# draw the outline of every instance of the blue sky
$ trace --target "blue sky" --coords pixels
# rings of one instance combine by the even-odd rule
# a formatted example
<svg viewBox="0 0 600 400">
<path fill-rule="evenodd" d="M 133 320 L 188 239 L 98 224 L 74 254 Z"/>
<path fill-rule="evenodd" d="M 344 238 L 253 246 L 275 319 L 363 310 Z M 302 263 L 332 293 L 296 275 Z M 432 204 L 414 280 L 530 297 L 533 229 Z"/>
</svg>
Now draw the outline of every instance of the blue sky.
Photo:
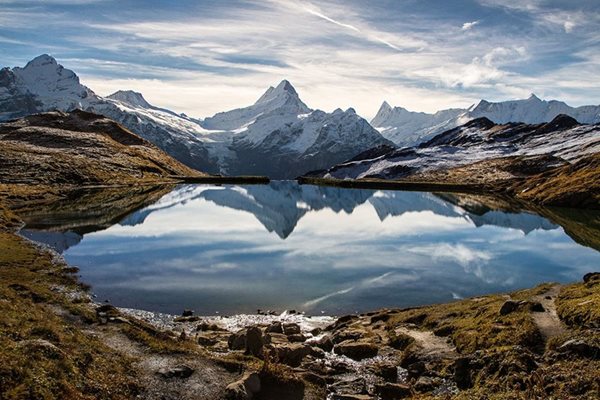
<svg viewBox="0 0 600 400">
<path fill-rule="evenodd" d="M 543 98 L 559 98 L 573 105 L 600 104 L 600 0 L 561 1 L 543 0 L 451 0 L 297 1 L 278 0 L 216 1 L 50 0 L 46 1 L 0 0 L 0 57 L 2 66 L 21 66 L 36 55 L 48 53 L 56 57 L 60 63 L 78 73 L 83 83 L 101 95 L 128 88 L 141 91 L 151 103 L 199 117 L 252 103 L 268 87 L 285 78 L 291 80 L 308 106 L 329 111 L 352 106 L 365 117 L 373 116 L 383 100 L 412 110 L 431 111 L 454 106 L 466 107 L 480 99 L 501 100 L 526 97 L 532 92 Z"/>
</svg>

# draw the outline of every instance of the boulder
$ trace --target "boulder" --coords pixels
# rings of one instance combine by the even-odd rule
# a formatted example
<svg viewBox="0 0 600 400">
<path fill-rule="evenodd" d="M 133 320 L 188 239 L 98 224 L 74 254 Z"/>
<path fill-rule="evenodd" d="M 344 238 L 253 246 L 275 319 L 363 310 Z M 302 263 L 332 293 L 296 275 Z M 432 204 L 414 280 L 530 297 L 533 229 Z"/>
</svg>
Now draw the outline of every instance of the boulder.
<svg viewBox="0 0 600 400">
<path fill-rule="evenodd" d="M 351 340 L 355 341 L 363 337 L 364 333 L 363 332 L 358 330 L 353 329 L 351 330 L 341 330 L 337 332 L 332 336 L 332 340 L 334 344 L 340 343 L 347 340 Z"/>
<path fill-rule="evenodd" d="M 181 317 L 190 317 L 194 315 L 194 311 L 190 309 L 185 309 L 182 313 Z"/>
<path fill-rule="evenodd" d="M 515 311 L 519 308 L 520 303 L 512 300 L 508 300 L 504 302 L 499 311 L 499 314 L 503 316 L 511 313 Z"/>
<path fill-rule="evenodd" d="M 228 340 L 228 346 L 230 350 L 245 350 L 246 346 L 246 332 L 245 330 L 241 330 L 237 332 L 232 334 L 231 334 Z"/>
<path fill-rule="evenodd" d="M 360 361 L 362 359 L 375 357 L 378 353 L 378 346 L 371 343 L 363 342 L 345 341 L 334 346 L 334 352 L 337 354 L 346 356 L 354 360 Z"/>
<path fill-rule="evenodd" d="M 308 339 L 304 335 L 300 333 L 301 334 L 296 334 L 288 335 L 287 337 L 290 343 L 291 342 L 304 342 Z"/>
<path fill-rule="evenodd" d="M 258 374 L 254 372 L 248 372 L 240 379 L 232 383 L 227 386 L 225 392 L 225 396 L 224 396 L 226 400 L 248 400 L 253 398 L 255 394 L 259 393 L 261 389 L 261 383 L 260 378 Z"/>
<path fill-rule="evenodd" d="M 442 381 L 438 378 L 434 378 L 432 377 L 420 376 L 414 384 L 414 389 L 419 393 L 425 393 L 430 392 L 434 390 L 441 385 Z"/>
<path fill-rule="evenodd" d="M 469 389 L 472 385 L 470 370 L 470 359 L 466 357 L 462 357 L 455 360 L 454 365 L 454 379 L 459 389 Z"/>
<path fill-rule="evenodd" d="M 583 340 L 576 339 L 572 339 L 565 342 L 557 348 L 557 351 L 561 353 L 572 354 L 583 357 L 593 359 L 600 359 L 600 346 L 590 344 Z"/>
<path fill-rule="evenodd" d="M 277 322 L 274 322 L 265 329 L 265 332 L 268 333 L 284 333 L 283 330 L 283 326 L 281 322 L 279 321 L 275 321 Z"/>
<path fill-rule="evenodd" d="M 333 342 L 329 336 L 325 335 L 317 340 L 309 342 L 311 346 L 314 346 L 320 348 L 325 351 L 330 353 L 334 346 Z"/>
<path fill-rule="evenodd" d="M 301 330 L 299 325 L 295 323 L 286 323 L 282 325 L 283 333 L 288 336 L 293 335 L 300 334 Z"/>
<path fill-rule="evenodd" d="M 250 355 L 257 357 L 262 357 L 263 353 L 263 345 L 264 347 L 263 335 L 261 329 L 255 326 L 247 328 L 246 334 L 245 354 Z"/>
<path fill-rule="evenodd" d="M 375 390 L 381 400 L 395 400 L 399 399 L 410 398 L 412 393 L 410 386 L 404 384 L 392 383 L 388 383 L 384 384 L 379 384 L 375 386 Z"/>
<path fill-rule="evenodd" d="M 301 363 L 305 356 L 309 355 L 311 352 L 310 347 L 303 344 L 291 343 L 277 346 L 272 346 L 271 349 L 272 352 L 276 357 L 279 362 L 293 367 L 298 367 Z"/>
</svg>

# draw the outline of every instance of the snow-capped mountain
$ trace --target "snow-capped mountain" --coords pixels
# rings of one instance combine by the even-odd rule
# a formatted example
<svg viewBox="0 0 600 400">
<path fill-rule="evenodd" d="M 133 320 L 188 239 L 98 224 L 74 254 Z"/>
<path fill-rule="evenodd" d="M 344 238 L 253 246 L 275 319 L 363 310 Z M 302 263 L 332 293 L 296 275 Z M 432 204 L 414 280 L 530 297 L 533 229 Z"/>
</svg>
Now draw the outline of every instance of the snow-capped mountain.
<svg viewBox="0 0 600 400">
<path fill-rule="evenodd" d="M 600 124 L 592 125 L 583 125 L 567 115 L 559 115 L 550 122 L 541 124 L 510 123 L 499 125 L 484 117 L 473 120 L 463 125 L 440 134 L 416 147 L 397 149 L 384 148 L 380 151 L 365 152 L 362 157 L 358 157 L 329 169 L 324 175 L 335 178 L 358 178 L 373 177 L 390 179 L 403 177 L 420 172 L 446 169 L 472 163 L 483 160 L 509 156 L 533 156 L 548 155 L 558 162 L 574 162 L 586 156 L 600 152 Z"/>
<path fill-rule="evenodd" d="M 588 124 L 600 123 L 600 106 L 590 106 L 572 107 L 563 102 L 554 100 L 548 101 L 542 100 L 533 94 L 527 99 L 498 102 L 490 102 L 483 100 L 467 109 L 453 109 L 441 110 L 434 114 L 409 111 L 401 107 L 391 107 L 386 101 L 382 104 L 376 116 L 372 119 L 371 124 L 386 137 L 401 147 L 414 146 L 430 139 L 441 132 L 460 126 L 474 119 L 484 117 L 496 123 L 520 122 L 530 124 L 537 124 L 551 121 L 560 114 L 571 116 L 581 123 Z"/>
<path fill-rule="evenodd" d="M 294 87 L 286 79 L 275 87 L 271 87 L 251 106 L 217 114 L 203 121 L 150 105 L 139 92 L 122 90 L 106 97 L 101 97 L 82 84 L 76 74 L 60 65 L 50 55 L 42 55 L 29 62 L 24 68 L 3 68 L 0 72 L 0 121 L 51 110 L 70 111 L 77 108 L 103 115 L 120 123 L 135 133 L 150 141 L 183 163 L 205 172 L 227 174 L 263 174 L 275 178 L 292 178 L 312 170 L 324 169 L 377 145 L 391 144 L 351 109 L 329 113 L 311 109 L 301 101 Z"/>
<path fill-rule="evenodd" d="M 353 156 L 375 145 L 391 144 L 352 109 L 344 111 L 338 109 L 331 113 L 311 109 L 302 102 L 297 92 L 287 80 L 283 80 L 279 85 L 270 88 L 251 106 L 217 114 L 204 120 L 202 124 L 207 129 L 224 131 L 232 139 L 228 147 L 231 153 L 224 161 L 229 174 L 256 174 L 267 175 L 274 178 L 294 178 L 309 171 L 328 168 L 336 163 Z"/>
<path fill-rule="evenodd" d="M 401 107 L 392 107 L 385 101 L 384 101 L 375 117 L 370 122 L 382 135 L 400 147 L 416 145 L 426 138 L 430 137 L 456 123 L 457 117 L 465 113 L 465 109 L 452 109 L 442 110 L 432 114 L 421 112 L 413 112 Z"/>
<path fill-rule="evenodd" d="M 16 67 L 11 69 L 7 68 L 0 69 L 0 121 L 17 118 L 35 113 L 50 111 L 70 111 L 74 109 L 80 109 L 103 115 L 120 123 L 135 133 L 150 141 L 177 159 L 194 168 L 209 172 L 215 171 L 214 164 L 210 162 L 203 135 L 208 133 L 195 121 L 170 111 L 151 106 L 141 94 L 129 91 L 120 91 L 105 98 L 97 95 L 92 90 L 81 84 L 77 75 L 72 71 L 63 67 L 50 55 L 41 55 L 28 63 L 24 68 Z"/>
</svg>

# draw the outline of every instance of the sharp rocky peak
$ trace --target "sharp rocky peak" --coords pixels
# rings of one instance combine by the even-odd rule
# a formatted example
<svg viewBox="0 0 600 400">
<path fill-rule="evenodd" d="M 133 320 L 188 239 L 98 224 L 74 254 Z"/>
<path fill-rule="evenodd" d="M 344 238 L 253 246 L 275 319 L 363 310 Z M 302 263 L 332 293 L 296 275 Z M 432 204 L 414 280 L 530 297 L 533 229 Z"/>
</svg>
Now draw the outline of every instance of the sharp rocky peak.
<svg viewBox="0 0 600 400">
<path fill-rule="evenodd" d="M 259 98 L 255 104 L 265 103 L 273 100 L 282 96 L 286 96 L 294 98 L 299 98 L 298 93 L 289 81 L 284 79 L 279 83 L 276 87 L 270 86 L 264 94 Z"/>
<path fill-rule="evenodd" d="M 25 67 L 23 69 L 25 70 L 33 68 L 36 68 L 48 66 L 56 67 L 59 65 L 58 64 L 55 58 L 47 54 L 43 54 L 41 55 L 36 57 L 27 63 Z"/>
</svg>

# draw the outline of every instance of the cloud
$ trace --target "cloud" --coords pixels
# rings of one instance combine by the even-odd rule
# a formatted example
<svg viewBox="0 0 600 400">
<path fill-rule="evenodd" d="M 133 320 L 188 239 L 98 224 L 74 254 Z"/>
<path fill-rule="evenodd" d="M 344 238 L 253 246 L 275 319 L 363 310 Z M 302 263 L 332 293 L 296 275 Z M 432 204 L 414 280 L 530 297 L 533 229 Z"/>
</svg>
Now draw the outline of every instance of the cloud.
<svg viewBox="0 0 600 400">
<path fill-rule="evenodd" d="M 477 21 L 467 22 L 462 25 L 462 30 L 465 31 L 472 29 L 472 28 L 480 23 L 480 21 L 479 20 L 475 20 Z"/>
</svg>

